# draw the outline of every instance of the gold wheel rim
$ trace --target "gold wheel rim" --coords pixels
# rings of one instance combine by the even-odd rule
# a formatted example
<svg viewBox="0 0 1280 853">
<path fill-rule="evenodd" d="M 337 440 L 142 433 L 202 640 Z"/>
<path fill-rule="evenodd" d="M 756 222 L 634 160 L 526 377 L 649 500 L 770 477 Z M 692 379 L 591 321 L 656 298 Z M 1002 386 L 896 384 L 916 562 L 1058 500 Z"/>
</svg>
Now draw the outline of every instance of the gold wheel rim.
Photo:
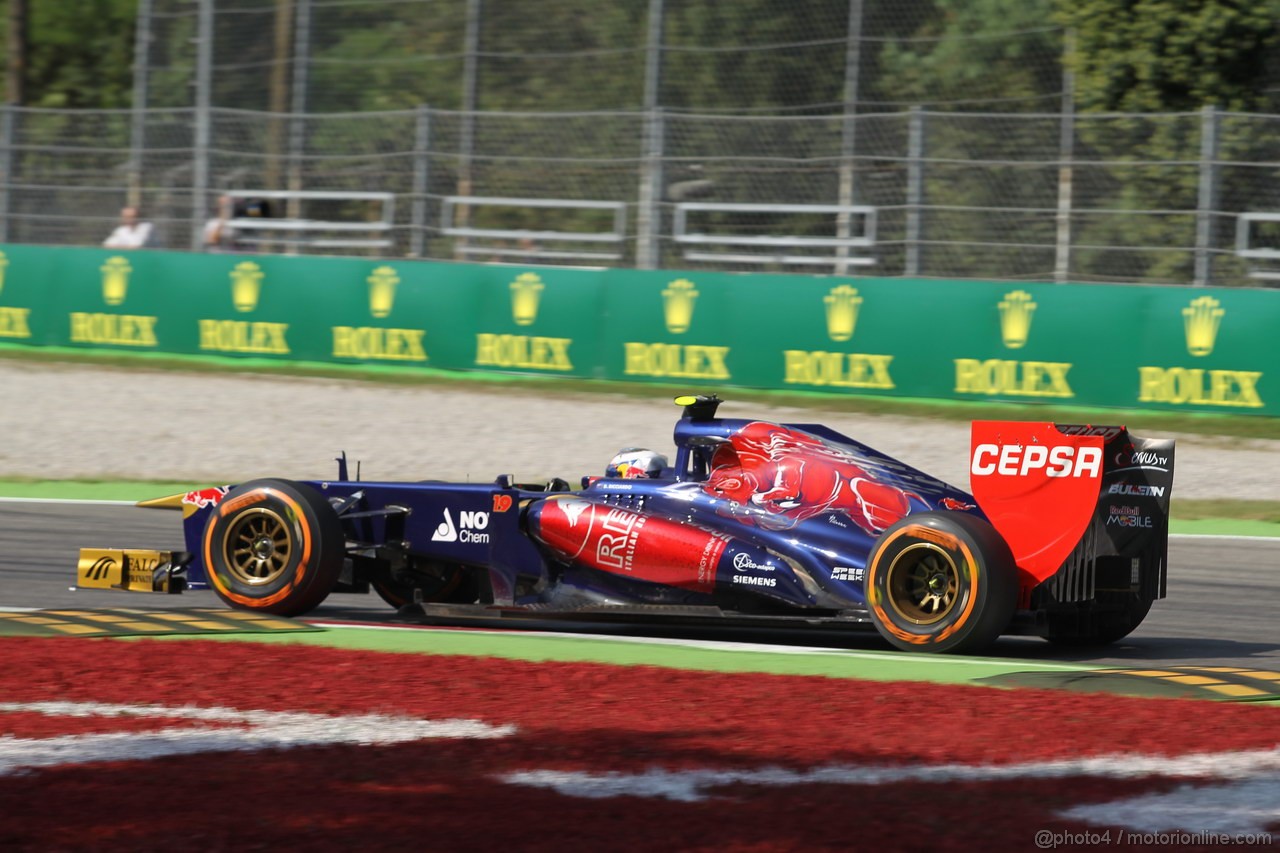
<svg viewBox="0 0 1280 853">
<path fill-rule="evenodd" d="M 294 538 L 288 524 L 280 514 L 270 508 L 256 507 L 240 513 L 228 527 L 223 539 L 223 548 L 228 569 L 238 582 L 255 587 L 271 584 L 284 573 L 294 552 Z"/>
<path fill-rule="evenodd" d="M 912 624 L 924 626 L 937 624 L 947 618 L 955 608 L 959 598 L 960 572 L 952 555 L 937 545 L 929 542 L 918 542 L 907 547 L 894 558 L 888 570 L 886 581 L 888 600 L 895 612 L 903 619 Z"/>
</svg>

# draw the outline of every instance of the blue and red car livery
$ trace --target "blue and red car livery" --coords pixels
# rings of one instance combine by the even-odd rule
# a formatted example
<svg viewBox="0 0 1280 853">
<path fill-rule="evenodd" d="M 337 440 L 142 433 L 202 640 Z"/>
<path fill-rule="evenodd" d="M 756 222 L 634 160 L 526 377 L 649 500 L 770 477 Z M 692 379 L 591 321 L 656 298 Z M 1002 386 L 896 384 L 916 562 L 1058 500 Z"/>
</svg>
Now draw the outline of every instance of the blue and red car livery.
<svg viewBox="0 0 1280 853">
<path fill-rule="evenodd" d="M 515 617 L 672 620 L 769 625 L 874 627 L 897 648 L 935 652 L 979 650 L 1003 633 L 1036 634 L 1061 643 L 1107 643 L 1129 634 L 1165 592 L 1168 510 L 1173 468 L 1173 441 L 1136 438 L 1121 427 L 1063 426 L 1048 423 L 976 422 L 970 450 L 971 495 L 824 426 L 717 417 L 718 397 L 687 397 L 675 427 L 673 464 L 653 477 L 583 477 L 577 489 L 564 481 L 522 485 L 505 475 L 485 484 L 352 480 L 343 458 L 335 480 L 299 482 L 267 478 L 143 503 L 183 508 L 187 552 L 178 561 L 191 588 L 210 587 L 231 606 L 288 615 L 307 613 L 333 591 L 375 591 L 392 605 L 426 618 L 450 621 Z"/>
</svg>

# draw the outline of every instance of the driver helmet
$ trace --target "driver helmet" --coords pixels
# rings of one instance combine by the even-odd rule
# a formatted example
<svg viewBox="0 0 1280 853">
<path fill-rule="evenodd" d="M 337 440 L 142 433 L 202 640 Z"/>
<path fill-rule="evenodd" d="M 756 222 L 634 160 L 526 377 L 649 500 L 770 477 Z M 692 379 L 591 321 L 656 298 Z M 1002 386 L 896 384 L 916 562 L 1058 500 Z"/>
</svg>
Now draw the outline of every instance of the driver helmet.
<svg viewBox="0 0 1280 853">
<path fill-rule="evenodd" d="M 668 465 L 668 459 L 663 455 L 647 449 L 631 447 L 620 450 L 609 463 L 605 472 L 605 477 L 638 478 L 657 478 Z"/>
</svg>

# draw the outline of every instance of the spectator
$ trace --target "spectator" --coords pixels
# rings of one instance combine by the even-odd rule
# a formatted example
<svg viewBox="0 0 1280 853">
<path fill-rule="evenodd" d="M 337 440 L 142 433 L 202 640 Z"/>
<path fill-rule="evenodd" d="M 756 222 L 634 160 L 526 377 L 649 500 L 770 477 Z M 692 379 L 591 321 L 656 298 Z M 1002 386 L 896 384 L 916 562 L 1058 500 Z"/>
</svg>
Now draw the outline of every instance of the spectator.
<svg viewBox="0 0 1280 853">
<path fill-rule="evenodd" d="M 519 253 L 515 259 L 515 263 L 528 264 L 536 264 L 540 262 L 542 253 L 541 248 L 537 241 L 529 237 L 523 237 L 518 240 L 518 244 Z"/>
<path fill-rule="evenodd" d="M 215 216 L 206 222 L 203 234 L 203 244 L 206 251 L 214 252 L 229 251 L 235 249 L 235 231 L 231 224 L 235 214 L 231 197 L 227 195 L 221 195 L 218 200 Z"/>
<path fill-rule="evenodd" d="M 152 224 L 144 221 L 139 221 L 139 213 L 136 207 L 126 207 L 121 210 L 120 217 L 121 224 L 103 241 L 103 246 L 110 248 L 133 249 L 146 247 L 151 236 Z"/>
</svg>

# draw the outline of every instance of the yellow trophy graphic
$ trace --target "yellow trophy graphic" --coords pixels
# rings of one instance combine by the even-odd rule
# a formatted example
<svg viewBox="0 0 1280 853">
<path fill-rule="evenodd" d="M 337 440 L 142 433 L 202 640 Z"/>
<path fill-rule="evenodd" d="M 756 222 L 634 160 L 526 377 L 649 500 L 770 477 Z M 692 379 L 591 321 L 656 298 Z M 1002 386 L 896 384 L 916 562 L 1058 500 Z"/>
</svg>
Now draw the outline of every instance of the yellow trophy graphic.
<svg viewBox="0 0 1280 853">
<path fill-rule="evenodd" d="M 133 271 L 126 258 L 117 256 L 109 258 L 101 267 L 103 298 L 106 304 L 113 306 L 122 304 L 125 300 L 127 293 L 129 275 Z"/>
<path fill-rule="evenodd" d="M 1216 299 L 1207 295 L 1192 300 L 1188 307 L 1182 309 L 1187 346 L 1190 355 L 1199 357 L 1209 355 L 1213 350 L 1221 320 L 1225 312 Z"/>
<path fill-rule="evenodd" d="M 664 318 L 668 331 L 675 334 L 685 333 L 690 325 L 696 300 L 699 294 L 692 282 L 685 279 L 679 279 L 671 282 L 667 288 L 662 291 L 664 302 Z"/>
<path fill-rule="evenodd" d="M 539 307 L 540 295 L 544 289 L 544 285 L 539 276 L 530 272 L 519 274 L 516 279 L 509 284 L 512 296 L 512 312 L 514 321 L 517 325 L 526 326 L 533 324 L 536 320 Z"/>
<path fill-rule="evenodd" d="M 256 263 L 249 261 L 245 261 L 236 265 L 229 275 L 232 280 L 232 293 L 233 303 L 237 311 L 244 312 L 253 311 L 257 306 L 264 274 Z"/>
<path fill-rule="evenodd" d="M 1023 347 L 1027 342 L 1033 314 L 1037 306 L 1028 292 L 1017 290 L 1006 294 L 1003 300 L 998 303 L 1002 339 L 1006 348 L 1015 349 Z"/>
<path fill-rule="evenodd" d="M 374 269 L 367 279 L 369 286 L 369 305 L 371 315 L 376 318 L 385 318 L 391 313 L 395 296 L 395 289 L 400 280 L 392 266 L 381 266 Z"/>
<path fill-rule="evenodd" d="M 824 298 L 826 309 L 827 328 L 829 336 L 833 341 L 841 342 L 849 340 L 854 334 L 860 306 L 864 302 L 857 289 L 847 285 L 840 285 L 833 288 Z"/>
<path fill-rule="evenodd" d="M 10 262 L 4 252 L 0 252 L 0 293 L 3 293 L 5 275 L 5 271 Z"/>
</svg>

